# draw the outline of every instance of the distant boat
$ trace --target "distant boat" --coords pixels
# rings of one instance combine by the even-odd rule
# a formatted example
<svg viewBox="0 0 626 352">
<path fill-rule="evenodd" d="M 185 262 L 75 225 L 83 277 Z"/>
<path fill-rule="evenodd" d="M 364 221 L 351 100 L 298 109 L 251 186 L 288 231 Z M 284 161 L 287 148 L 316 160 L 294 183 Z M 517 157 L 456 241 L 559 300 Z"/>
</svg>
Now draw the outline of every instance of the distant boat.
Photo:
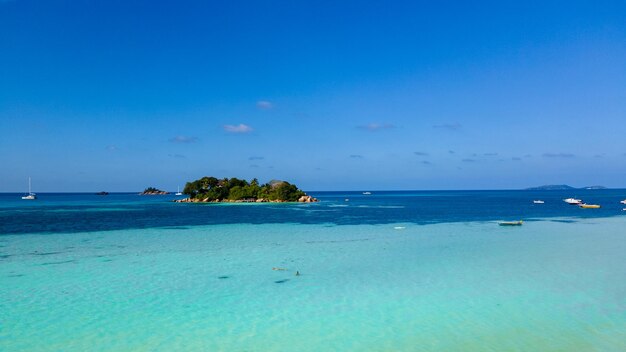
<svg viewBox="0 0 626 352">
<path fill-rule="evenodd" d="M 622 204 L 626 204 L 626 200 L 623 200 L 619 202 Z"/>
<path fill-rule="evenodd" d="M 533 200 L 533 203 L 536 204 L 543 204 L 546 203 L 542 200 Z"/>
<path fill-rule="evenodd" d="M 372 193 L 368 191 L 364 192 L 361 193 L 364 195 L 371 195 Z"/>
<path fill-rule="evenodd" d="M 563 199 L 563 201 L 569 204 L 574 205 L 578 205 L 582 203 L 582 200 L 573 198 L 566 198 L 568 199 Z"/>
<path fill-rule="evenodd" d="M 586 204 L 582 203 L 584 204 L 579 204 L 579 207 L 585 209 L 597 209 L 601 207 L 600 205 L 594 204 Z"/>
<path fill-rule="evenodd" d="M 180 192 L 180 188 L 178 185 L 177 189 L 177 193 L 174 194 L 178 196 L 182 195 L 184 194 Z"/>
<path fill-rule="evenodd" d="M 100 192 L 98 192 L 94 194 L 104 196 L 109 194 L 108 192 L 102 191 Z"/>
<path fill-rule="evenodd" d="M 523 225 L 523 221 L 521 220 L 517 221 L 505 221 L 499 222 L 499 225 L 502 226 L 519 226 Z"/>
<path fill-rule="evenodd" d="M 28 195 L 22 196 L 21 199 L 26 200 L 34 200 L 37 198 L 35 193 L 32 193 L 31 186 L 31 179 L 29 176 L 29 190 Z"/>
</svg>

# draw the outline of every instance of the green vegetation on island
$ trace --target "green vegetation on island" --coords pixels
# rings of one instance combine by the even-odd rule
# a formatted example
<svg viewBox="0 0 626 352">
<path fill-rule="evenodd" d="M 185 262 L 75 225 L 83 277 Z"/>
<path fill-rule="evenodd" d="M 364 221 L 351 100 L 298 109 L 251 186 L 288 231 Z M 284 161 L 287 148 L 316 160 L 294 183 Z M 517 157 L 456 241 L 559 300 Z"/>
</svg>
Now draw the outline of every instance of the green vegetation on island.
<svg viewBox="0 0 626 352">
<path fill-rule="evenodd" d="M 226 178 L 220 179 L 213 177 L 205 177 L 191 182 L 186 183 L 183 193 L 190 197 L 184 200 L 180 200 L 180 202 L 313 202 L 318 200 L 309 196 L 296 186 L 285 181 L 273 180 L 264 184 L 260 184 L 256 178 L 249 182 L 238 178 Z"/>
</svg>

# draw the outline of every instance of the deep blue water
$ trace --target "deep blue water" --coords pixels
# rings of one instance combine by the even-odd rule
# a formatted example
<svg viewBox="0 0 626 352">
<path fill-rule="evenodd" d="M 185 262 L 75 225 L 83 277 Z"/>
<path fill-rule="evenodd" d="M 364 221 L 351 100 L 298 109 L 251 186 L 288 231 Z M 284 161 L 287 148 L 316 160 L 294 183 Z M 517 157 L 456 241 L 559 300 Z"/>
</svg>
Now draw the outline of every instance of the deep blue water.
<svg viewBox="0 0 626 352">
<path fill-rule="evenodd" d="M 180 227 L 198 225 L 242 223 L 258 224 L 289 223 L 342 225 L 402 223 L 426 224 L 448 222 L 478 221 L 573 217 L 604 217 L 625 215 L 624 206 L 618 202 L 626 198 L 626 190 L 622 189 L 603 190 L 549 191 L 377 191 L 370 195 L 364 195 L 360 192 L 311 192 L 321 202 L 314 204 L 189 204 L 172 202 L 177 196 L 142 196 L 126 193 L 114 193 L 107 196 L 72 193 L 40 193 L 35 201 L 20 200 L 21 194 L 0 194 L 0 234 L 77 232 L 161 227 Z M 601 209 L 581 209 L 564 203 L 562 199 L 574 196 L 581 198 L 588 203 L 603 205 Z M 545 204 L 533 204 L 533 199 L 543 199 Z"/>
</svg>

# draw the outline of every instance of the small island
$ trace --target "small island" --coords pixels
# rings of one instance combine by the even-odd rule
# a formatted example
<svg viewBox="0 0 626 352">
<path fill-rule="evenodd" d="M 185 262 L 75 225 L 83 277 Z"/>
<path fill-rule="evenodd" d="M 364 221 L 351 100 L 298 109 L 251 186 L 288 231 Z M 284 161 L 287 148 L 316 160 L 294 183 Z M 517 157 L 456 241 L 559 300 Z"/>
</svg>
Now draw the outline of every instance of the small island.
<svg viewBox="0 0 626 352">
<path fill-rule="evenodd" d="M 184 189 L 183 193 L 190 197 L 173 201 L 178 202 L 224 202 L 249 203 L 253 202 L 257 203 L 270 202 L 317 202 L 318 200 L 308 195 L 296 186 L 285 181 L 277 180 L 273 180 L 267 183 L 261 185 L 256 178 L 249 182 L 238 178 L 226 178 L 220 179 L 213 177 L 203 177 L 203 178 L 187 183 Z"/>
<path fill-rule="evenodd" d="M 169 194 L 169 192 L 160 190 L 156 188 L 152 187 L 148 187 L 142 192 L 138 194 L 141 195 L 165 195 Z"/>
</svg>

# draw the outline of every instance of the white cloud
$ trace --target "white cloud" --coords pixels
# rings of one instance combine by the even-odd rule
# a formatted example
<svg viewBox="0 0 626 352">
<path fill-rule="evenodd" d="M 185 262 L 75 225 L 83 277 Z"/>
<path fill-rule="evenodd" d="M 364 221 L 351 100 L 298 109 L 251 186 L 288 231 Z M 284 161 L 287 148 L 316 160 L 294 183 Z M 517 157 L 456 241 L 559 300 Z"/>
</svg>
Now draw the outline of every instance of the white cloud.
<svg viewBox="0 0 626 352">
<path fill-rule="evenodd" d="M 261 101 L 257 101 L 256 105 L 258 109 L 264 110 L 268 110 L 273 108 L 274 107 L 273 103 L 272 103 L 269 101 L 259 100 Z"/>
<path fill-rule="evenodd" d="M 462 125 L 458 123 L 442 123 L 444 124 L 433 125 L 433 128 L 440 129 L 442 129 L 452 131 L 460 130 L 462 127 Z"/>
<path fill-rule="evenodd" d="M 543 157 L 550 158 L 574 158 L 575 156 L 574 154 L 568 153 L 545 153 L 544 152 Z"/>
<path fill-rule="evenodd" d="M 358 127 L 358 128 L 368 130 L 374 132 L 372 131 L 377 131 L 385 129 L 390 129 L 396 127 L 392 124 L 386 123 L 382 124 L 376 123 L 368 123 L 370 124 L 359 126 Z"/>
<path fill-rule="evenodd" d="M 233 133 L 248 133 L 253 131 L 252 127 L 249 126 L 244 124 L 241 124 L 237 125 L 224 125 L 223 127 L 226 132 Z"/>
<path fill-rule="evenodd" d="M 178 135 L 180 136 L 176 136 L 169 139 L 169 142 L 174 143 L 193 143 L 198 141 L 198 139 L 197 137 L 189 136 L 184 136 Z"/>
<path fill-rule="evenodd" d="M 168 157 L 180 159 L 185 159 L 186 157 L 184 155 L 178 154 L 168 154 Z"/>
</svg>

